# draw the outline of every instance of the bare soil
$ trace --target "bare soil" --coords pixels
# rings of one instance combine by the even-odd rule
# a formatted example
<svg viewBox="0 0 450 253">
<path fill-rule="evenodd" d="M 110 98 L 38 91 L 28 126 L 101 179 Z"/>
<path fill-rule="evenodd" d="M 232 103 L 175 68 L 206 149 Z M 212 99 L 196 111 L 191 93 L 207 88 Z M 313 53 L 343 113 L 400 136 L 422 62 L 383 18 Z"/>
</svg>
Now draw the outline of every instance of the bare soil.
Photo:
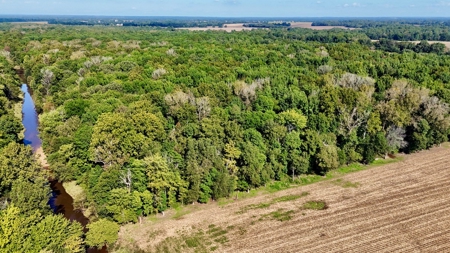
<svg viewBox="0 0 450 253">
<path fill-rule="evenodd" d="M 28 22 L 9 22 L 12 24 L 33 24 L 44 25 L 48 24 L 48 21 L 28 21 L 30 22 L 26 21 Z"/>
<path fill-rule="evenodd" d="M 174 219 L 169 212 L 164 216 L 145 220 L 143 224 L 126 225 L 122 227 L 118 237 L 121 245 L 133 245 L 150 252 L 170 237 L 180 237 L 180 230 L 185 234 L 208 230 L 213 225 L 224 229 L 223 233 L 226 238 L 203 251 L 226 252 L 450 252 L 450 148 L 440 147 L 406 156 L 404 161 L 341 176 L 339 182 L 351 182 L 350 187 L 344 187 L 342 183 L 336 183 L 334 179 L 300 187 L 292 188 L 272 194 L 265 194 L 246 199 L 238 200 L 224 206 L 213 203 L 205 205 L 193 205 L 191 212 Z M 326 209 L 318 210 L 304 208 L 305 202 L 326 202 Z M 179 248 L 181 252 L 192 252 L 196 250 L 192 242 L 185 240 L 193 247 Z M 303 196 L 281 202 L 275 201 L 281 196 Z"/>
<path fill-rule="evenodd" d="M 257 29 L 268 29 L 266 28 L 260 28 L 244 27 L 244 24 L 240 23 L 242 24 L 228 24 L 224 25 L 227 27 L 202 27 L 182 28 L 178 28 L 181 29 L 193 31 L 205 31 L 209 30 L 216 31 L 225 31 L 229 32 L 236 31 L 250 30 Z M 316 30 L 328 30 L 332 29 L 337 28 L 348 30 L 353 30 L 356 28 L 348 28 L 344 26 L 312 26 L 312 22 L 291 22 L 291 28 L 306 28 Z"/>
<path fill-rule="evenodd" d="M 357 28 L 348 28 L 344 26 L 312 26 L 312 23 L 314 22 L 291 22 L 291 27 L 294 28 L 306 28 L 316 30 L 328 30 L 336 28 L 348 30 L 353 30 Z"/>
<path fill-rule="evenodd" d="M 256 28 L 244 27 L 244 24 L 225 24 L 224 27 L 201 27 L 183 28 L 178 28 L 180 29 L 194 31 L 209 31 L 207 30 L 216 31 L 223 31 L 230 32 L 235 31 L 252 30 Z"/>
<path fill-rule="evenodd" d="M 44 152 L 42 147 L 38 147 L 34 153 L 36 158 L 40 165 L 44 168 L 48 168 L 49 166 L 48 161 L 47 163 L 47 158 Z"/>
</svg>

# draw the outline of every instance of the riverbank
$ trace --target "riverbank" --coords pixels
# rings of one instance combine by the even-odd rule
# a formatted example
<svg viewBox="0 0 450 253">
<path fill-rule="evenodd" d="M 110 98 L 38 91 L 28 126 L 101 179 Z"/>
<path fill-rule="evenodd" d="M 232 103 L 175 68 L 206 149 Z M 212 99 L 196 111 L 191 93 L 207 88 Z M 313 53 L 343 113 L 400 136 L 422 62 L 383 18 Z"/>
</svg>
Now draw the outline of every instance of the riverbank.
<svg viewBox="0 0 450 253">
<path fill-rule="evenodd" d="M 43 168 L 52 171 L 47 161 L 47 157 L 42 147 L 42 142 L 39 136 L 39 118 L 32 98 L 30 94 L 31 92 L 26 84 L 23 84 L 21 88 L 24 95 L 23 97 L 22 112 L 22 123 L 25 129 L 23 138 L 24 144 L 32 147 L 34 155 L 36 159 Z M 63 214 L 65 218 L 71 221 L 78 221 L 84 228 L 84 232 L 88 232 L 86 226 L 89 222 L 89 219 L 85 217 L 82 211 L 74 208 L 74 198 L 67 193 L 62 183 L 55 180 L 49 179 L 50 184 L 52 191 L 52 196 L 49 200 L 49 204 L 55 214 Z M 85 251 L 89 253 L 108 253 L 105 247 L 102 249 L 90 248 Z"/>
<path fill-rule="evenodd" d="M 44 152 L 42 147 L 40 147 L 36 149 L 34 153 L 37 160 L 42 167 L 43 168 L 48 169 L 49 167 L 49 165 L 47 161 L 47 157 Z"/>
</svg>

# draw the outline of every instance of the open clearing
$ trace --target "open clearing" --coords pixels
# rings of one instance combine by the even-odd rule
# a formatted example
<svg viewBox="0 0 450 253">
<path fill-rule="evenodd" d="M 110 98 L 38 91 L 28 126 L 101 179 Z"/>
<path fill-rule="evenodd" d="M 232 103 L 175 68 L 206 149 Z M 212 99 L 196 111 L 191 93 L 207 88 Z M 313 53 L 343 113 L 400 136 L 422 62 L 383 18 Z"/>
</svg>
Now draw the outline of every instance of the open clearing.
<svg viewBox="0 0 450 253">
<path fill-rule="evenodd" d="M 316 30 L 328 30 L 336 28 L 344 29 L 349 30 L 353 30 L 357 28 L 348 28 L 344 26 L 312 26 L 312 23 L 314 22 L 291 22 L 291 28 L 306 28 Z"/>
<path fill-rule="evenodd" d="M 215 31 L 225 31 L 229 32 L 236 31 L 250 30 L 257 29 L 268 29 L 266 28 L 244 27 L 244 24 L 240 23 L 241 24 L 225 24 L 224 27 L 201 27 L 183 28 L 179 28 L 177 29 L 181 29 L 193 31 L 206 31 L 210 30 Z M 290 28 L 306 28 L 316 30 L 327 30 L 335 28 L 353 30 L 356 28 L 349 28 L 342 26 L 312 26 L 312 22 L 291 22 L 291 24 Z"/>
<path fill-rule="evenodd" d="M 47 25 L 48 23 L 48 21 L 25 21 L 23 22 L 9 22 L 12 24 L 32 24 Z"/>
<path fill-rule="evenodd" d="M 406 156 L 404 161 L 349 174 L 337 178 L 309 185 L 289 189 L 272 194 L 265 194 L 220 206 L 216 203 L 205 205 L 192 205 L 190 211 L 170 218 L 170 214 L 147 220 L 142 224 L 128 225 L 121 228 L 120 235 L 120 243 L 136 246 L 146 251 L 189 252 L 370 252 L 450 252 L 450 148 L 440 147 Z"/>
<path fill-rule="evenodd" d="M 194 31 L 209 31 L 207 30 L 216 31 L 224 31 L 228 32 L 237 31 L 249 30 L 258 29 L 256 28 L 248 27 L 244 27 L 244 24 L 240 23 L 242 24 L 225 24 L 224 27 L 201 27 L 183 28 L 177 28 L 180 29 Z"/>
</svg>

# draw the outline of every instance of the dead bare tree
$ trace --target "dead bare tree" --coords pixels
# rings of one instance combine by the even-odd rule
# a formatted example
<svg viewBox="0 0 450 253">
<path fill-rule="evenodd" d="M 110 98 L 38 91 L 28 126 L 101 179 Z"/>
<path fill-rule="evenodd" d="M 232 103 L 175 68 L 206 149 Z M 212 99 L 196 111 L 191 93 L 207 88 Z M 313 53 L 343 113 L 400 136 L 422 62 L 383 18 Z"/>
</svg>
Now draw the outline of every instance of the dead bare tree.
<svg viewBox="0 0 450 253">
<path fill-rule="evenodd" d="M 398 149 L 406 147 L 408 143 L 405 139 L 406 135 L 406 131 L 402 128 L 394 126 L 389 128 L 386 134 L 386 139 L 388 146 L 392 149 Z M 387 152 L 386 154 L 386 158 L 388 156 Z"/>
<path fill-rule="evenodd" d="M 239 96 L 244 102 L 246 105 L 250 105 L 256 98 L 256 91 L 262 89 L 264 85 L 269 84 L 270 82 L 270 78 L 259 78 L 261 79 L 257 79 L 250 84 L 248 84 L 242 81 L 239 81 L 234 84 L 234 88 L 235 94 Z"/>
<path fill-rule="evenodd" d="M 428 121 L 437 125 L 440 125 L 440 127 L 447 128 L 449 127 L 448 121 L 448 117 L 447 116 L 450 110 L 449 105 L 445 103 L 440 101 L 440 99 L 434 96 L 429 98 L 424 102 L 423 106 L 424 108 L 423 113 L 425 117 L 426 117 Z"/>
<path fill-rule="evenodd" d="M 351 88 L 355 90 L 360 90 L 361 86 L 367 85 L 369 86 L 373 86 L 375 82 L 375 80 L 369 77 L 363 77 L 355 74 L 349 73 L 345 73 L 340 79 L 336 80 L 335 79 L 335 84 L 345 88 Z"/>
<path fill-rule="evenodd" d="M 320 74 L 325 74 L 330 72 L 334 69 L 331 66 L 327 65 L 321 65 L 323 66 L 319 66 L 317 69 L 317 72 Z"/>
<path fill-rule="evenodd" d="M 42 83 L 46 91 L 46 95 L 49 95 L 50 93 L 50 89 L 52 82 L 54 78 L 54 74 L 51 70 L 47 69 L 43 69 L 41 70 L 42 78 Z"/>
<path fill-rule="evenodd" d="M 167 55 L 172 56 L 176 56 L 177 55 L 174 49 L 172 48 L 166 51 L 166 53 Z"/>
<path fill-rule="evenodd" d="M 156 80 L 160 78 L 168 72 L 163 68 L 158 68 L 160 69 L 155 69 L 157 70 L 153 71 L 152 76 L 152 78 Z"/>
<path fill-rule="evenodd" d="M 338 108 L 341 116 L 340 125 L 340 131 L 344 136 L 348 136 L 354 130 L 360 126 L 365 122 L 366 122 L 370 114 L 369 110 L 360 111 L 359 112 L 357 107 L 355 107 L 351 110 L 350 110 L 345 107 L 341 108 Z"/>
<path fill-rule="evenodd" d="M 131 192 L 132 180 L 132 174 L 130 168 L 127 168 L 127 171 L 122 174 L 121 176 L 122 184 L 123 182 L 126 186 L 129 193 Z"/>
<path fill-rule="evenodd" d="M 209 102 L 209 97 L 200 97 L 202 98 L 197 98 L 195 102 L 196 102 L 197 110 L 197 114 L 199 121 L 203 119 L 205 117 L 209 116 L 211 109 Z"/>
</svg>

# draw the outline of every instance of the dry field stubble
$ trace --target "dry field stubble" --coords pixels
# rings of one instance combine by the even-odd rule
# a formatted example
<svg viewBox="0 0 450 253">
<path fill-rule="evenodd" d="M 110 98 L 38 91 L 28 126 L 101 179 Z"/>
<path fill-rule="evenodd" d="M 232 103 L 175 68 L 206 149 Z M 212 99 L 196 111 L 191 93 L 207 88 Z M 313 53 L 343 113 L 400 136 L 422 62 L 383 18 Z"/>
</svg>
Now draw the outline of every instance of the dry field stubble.
<svg viewBox="0 0 450 253">
<path fill-rule="evenodd" d="M 450 252 L 450 149 L 442 147 L 406 156 L 404 161 L 346 175 L 338 180 L 334 179 L 313 184 L 237 201 L 222 207 L 215 204 L 197 206 L 197 209 L 175 220 L 168 217 L 144 224 L 124 226 L 120 233 L 121 244 L 129 243 L 130 233 L 139 237 L 133 237 L 133 243 L 146 251 L 151 251 L 159 245 L 179 243 L 184 245 L 173 246 L 173 252 L 187 252 L 200 251 L 195 246 L 202 246 L 201 252 L 213 251 L 218 252 Z M 327 209 L 321 210 L 313 210 L 305 208 L 305 203 L 315 203 L 311 201 L 325 201 Z M 221 231 L 220 236 L 225 239 L 217 240 L 211 236 L 211 225 Z M 192 244 L 189 237 L 182 237 L 197 232 L 197 244 Z M 168 241 L 167 237 L 182 238 L 177 241 Z M 201 243 L 210 241 L 206 246 Z"/>
<path fill-rule="evenodd" d="M 244 24 L 226 24 L 225 27 L 199 27 L 183 28 L 179 28 L 177 29 L 181 29 L 193 31 L 209 31 L 207 30 L 216 31 L 225 31 L 229 32 L 236 31 L 251 30 L 256 29 L 260 29 L 262 28 L 245 27 Z M 291 22 L 291 28 L 306 28 L 314 30 L 328 30 L 336 28 L 352 30 L 356 29 L 354 28 L 349 28 L 342 26 L 312 26 L 312 22 Z"/>
<path fill-rule="evenodd" d="M 344 26 L 312 26 L 312 23 L 314 22 L 291 22 L 291 28 L 306 28 L 316 30 L 328 30 L 332 29 L 337 28 L 348 30 L 353 30 L 356 28 L 348 28 Z"/>
<path fill-rule="evenodd" d="M 182 28 L 177 28 L 182 30 L 199 31 L 210 31 L 208 30 L 215 31 L 223 31 L 230 32 L 235 31 L 252 30 L 257 28 L 245 27 L 244 24 L 225 24 L 225 27 L 200 27 Z"/>
</svg>

